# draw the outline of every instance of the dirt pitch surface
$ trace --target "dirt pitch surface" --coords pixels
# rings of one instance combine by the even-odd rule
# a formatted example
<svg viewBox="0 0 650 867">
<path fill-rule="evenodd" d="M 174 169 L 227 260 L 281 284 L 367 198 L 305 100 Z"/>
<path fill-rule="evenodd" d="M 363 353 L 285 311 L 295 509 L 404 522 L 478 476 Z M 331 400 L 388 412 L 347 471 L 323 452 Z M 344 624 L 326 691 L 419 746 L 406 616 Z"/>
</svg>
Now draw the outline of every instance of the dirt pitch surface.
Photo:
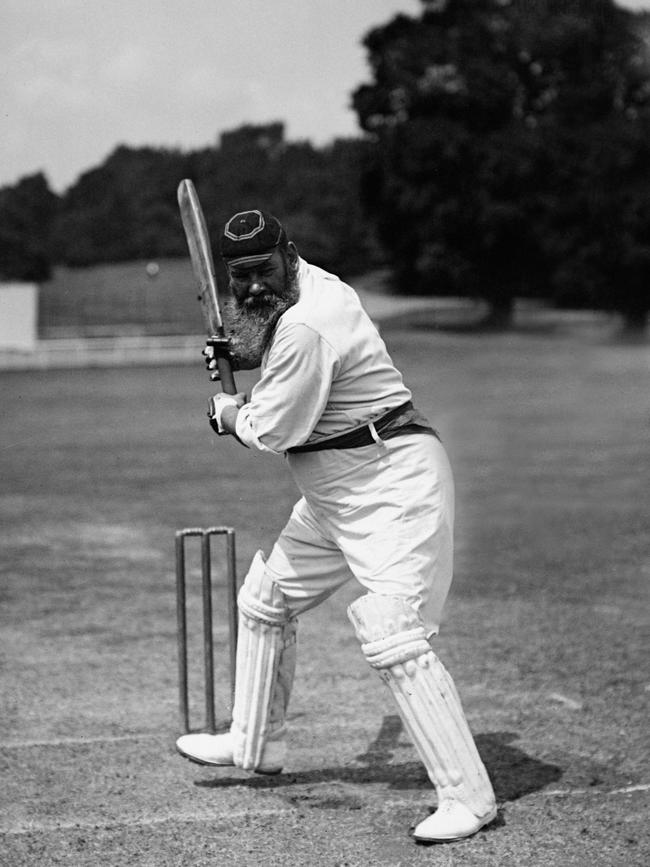
<svg viewBox="0 0 650 867">
<path fill-rule="evenodd" d="M 2 529 L 0 862 L 11 867 L 26 865 L 335 865 L 353 867 L 430 865 L 601 865 L 626 867 L 649 864 L 648 673 L 648 580 L 650 576 L 648 345 L 620 345 L 607 333 L 576 329 L 495 335 L 455 334 L 410 327 L 383 332 L 419 403 L 440 429 L 455 466 L 458 491 L 457 570 L 437 651 L 452 673 L 498 796 L 497 823 L 468 841 L 439 846 L 417 846 L 411 836 L 413 826 L 436 806 L 433 793 L 384 688 L 363 660 L 344 610 L 360 590 L 352 585 L 301 620 L 299 665 L 291 708 L 291 752 L 285 771 L 274 778 L 192 765 L 173 750 L 178 728 L 173 537 L 180 527 L 226 524 L 236 528 L 240 575 L 258 546 L 268 550 L 297 496 L 282 460 L 253 454 L 210 434 L 203 411 L 211 387 L 198 359 L 196 366 L 2 373 L 0 520 Z M 229 712 L 223 558 L 216 556 L 217 695 L 223 717 Z M 193 719 L 202 724 L 198 589 L 191 597 Z"/>
</svg>

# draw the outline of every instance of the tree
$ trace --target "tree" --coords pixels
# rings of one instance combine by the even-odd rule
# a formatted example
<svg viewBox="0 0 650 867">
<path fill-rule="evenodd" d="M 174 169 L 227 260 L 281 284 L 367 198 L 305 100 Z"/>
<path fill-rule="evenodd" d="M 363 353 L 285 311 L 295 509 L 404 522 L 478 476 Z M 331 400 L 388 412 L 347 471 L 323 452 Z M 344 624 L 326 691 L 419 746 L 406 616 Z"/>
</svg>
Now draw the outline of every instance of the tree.
<svg viewBox="0 0 650 867">
<path fill-rule="evenodd" d="M 634 16 L 609 2 L 592 4 L 575 2 L 563 17 L 558 3 L 548 4 L 553 16 L 529 34 L 529 46 L 539 68 L 537 101 L 543 106 L 537 116 L 540 140 L 550 156 L 548 179 L 544 192 L 545 225 L 544 242 L 554 263 L 552 283 L 554 301 L 620 312 L 629 331 L 645 327 L 650 306 L 650 181 L 647 170 L 650 160 L 650 28 L 650 16 Z"/>
<path fill-rule="evenodd" d="M 631 332 L 645 329 L 650 307 L 650 179 L 646 170 L 650 163 L 650 123 L 647 118 L 630 119 L 622 116 L 617 123 L 591 124 L 587 138 L 581 135 L 578 140 L 569 132 L 556 145 L 572 155 L 565 163 L 566 169 L 553 180 L 555 209 L 552 215 L 554 229 L 546 235 L 550 254 L 557 263 L 552 280 L 555 301 L 562 306 L 587 307 L 615 311 L 622 315 L 626 330 Z"/>
<path fill-rule="evenodd" d="M 50 234 L 58 203 L 57 196 L 51 191 L 43 172 L 22 178 L 15 186 L 0 189 L 0 280 L 43 281 L 49 277 L 51 266 Z"/>
<path fill-rule="evenodd" d="M 617 123 L 633 105 L 637 114 L 645 103 L 648 78 L 638 64 L 640 39 L 632 26 L 633 16 L 607 0 L 428 0 L 422 0 L 424 9 L 419 19 L 401 15 L 365 36 L 374 82 L 358 87 L 352 99 L 362 127 L 375 144 L 373 160 L 366 173 L 364 198 L 394 265 L 397 287 L 404 291 L 469 294 L 483 297 L 491 304 L 493 320 L 509 321 L 514 295 L 545 295 L 553 284 L 559 261 L 561 201 L 568 195 L 577 201 L 597 180 L 598 159 L 591 159 L 592 174 L 586 172 L 584 163 L 569 187 L 561 183 L 572 157 L 570 147 L 587 148 L 589 128 L 598 124 L 602 139 L 611 122 Z M 564 245 L 564 253 L 576 258 L 580 248 Z"/>
<path fill-rule="evenodd" d="M 307 141 L 286 142 L 283 123 L 277 121 L 266 124 L 247 124 L 223 133 L 215 145 L 187 153 L 161 148 L 119 146 L 98 166 L 86 171 L 66 192 L 54 210 L 44 206 L 34 212 L 48 218 L 47 236 L 54 263 L 72 266 L 163 257 L 187 257 L 187 248 L 176 201 L 177 184 L 184 178 L 191 178 L 196 185 L 216 251 L 222 225 L 236 211 L 258 206 L 280 216 L 303 254 L 317 264 L 346 276 L 374 267 L 382 256 L 374 231 L 360 207 L 359 185 L 362 167 L 368 159 L 369 143 L 361 139 L 339 139 L 319 149 Z M 15 270 L 24 266 L 26 244 L 33 244 L 39 236 L 30 220 L 19 222 L 4 219 L 1 238 L 6 260 L 11 247 Z M 219 257 L 214 256 L 218 279 L 226 279 Z M 25 180 L 25 189 L 35 189 Z"/>
<path fill-rule="evenodd" d="M 183 255 L 186 249 L 176 201 L 176 187 L 186 173 L 186 159 L 180 152 L 173 150 L 118 146 L 101 165 L 84 173 L 64 195 L 55 228 L 55 235 L 59 261 L 78 266 L 99 262 L 124 261 L 156 257 L 164 255 Z"/>
</svg>

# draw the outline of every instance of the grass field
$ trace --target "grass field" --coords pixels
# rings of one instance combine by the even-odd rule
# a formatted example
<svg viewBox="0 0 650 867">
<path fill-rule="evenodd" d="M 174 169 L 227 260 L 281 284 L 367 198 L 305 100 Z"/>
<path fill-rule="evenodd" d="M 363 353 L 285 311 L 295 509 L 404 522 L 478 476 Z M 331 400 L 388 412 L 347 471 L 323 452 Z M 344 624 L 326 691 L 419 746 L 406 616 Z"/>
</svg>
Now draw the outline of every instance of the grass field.
<svg viewBox="0 0 650 867">
<path fill-rule="evenodd" d="M 433 792 L 377 676 L 366 667 L 344 611 L 360 589 L 350 586 L 300 622 L 298 675 L 291 707 L 291 753 L 285 772 L 272 778 L 194 766 L 176 755 L 177 711 L 173 536 L 179 526 L 225 523 L 236 527 L 241 575 L 257 547 L 269 549 L 296 496 L 282 459 L 265 458 L 213 437 L 203 415 L 210 384 L 198 360 L 196 366 L 1 373 L 0 517 L 2 530 L 0 863 L 11 865 L 347 865 L 351 867 L 431 865 L 569 865 L 614 867 L 647 864 L 650 856 L 648 738 L 648 582 L 650 571 L 649 345 L 620 345 L 606 335 L 567 330 L 494 335 L 455 334 L 412 327 L 382 331 L 416 398 L 443 435 L 455 468 L 458 493 L 457 572 L 437 650 L 456 679 L 477 743 L 495 783 L 500 811 L 496 825 L 468 841 L 435 848 L 415 845 L 409 830 L 435 806 Z M 216 605 L 218 698 L 227 714 L 228 691 L 225 617 Z M 198 719 L 200 670 L 192 678 Z M 190 614 L 196 624 L 199 600 L 192 598 Z"/>
</svg>

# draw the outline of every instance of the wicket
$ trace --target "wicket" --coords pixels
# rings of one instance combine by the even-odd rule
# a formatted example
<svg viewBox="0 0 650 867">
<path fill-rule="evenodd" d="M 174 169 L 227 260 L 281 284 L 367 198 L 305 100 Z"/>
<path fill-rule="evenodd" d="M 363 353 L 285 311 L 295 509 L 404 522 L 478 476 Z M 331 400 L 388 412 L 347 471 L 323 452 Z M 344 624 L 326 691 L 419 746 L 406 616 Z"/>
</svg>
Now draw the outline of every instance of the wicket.
<svg viewBox="0 0 650 867">
<path fill-rule="evenodd" d="M 205 730 L 214 733 L 217 727 L 215 712 L 214 681 L 214 652 L 212 618 L 212 575 L 211 538 L 218 535 L 226 537 L 227 567 L 227 597 L 229 637 L 230 693 L 233 702 L 234 692 L 237 634 L 238 627 L 237 608 L 237 590 L 235 532 L 231 527 L 216 526 L 207 528 L 187 528 L 177 531 L 175 537 L 178 653 L 180 714 L 183 733 L 190 732 L 187 632 L 186 541 L 187 537 L 201 537 L 201 572 L 205 698 Z"/>
</svg>

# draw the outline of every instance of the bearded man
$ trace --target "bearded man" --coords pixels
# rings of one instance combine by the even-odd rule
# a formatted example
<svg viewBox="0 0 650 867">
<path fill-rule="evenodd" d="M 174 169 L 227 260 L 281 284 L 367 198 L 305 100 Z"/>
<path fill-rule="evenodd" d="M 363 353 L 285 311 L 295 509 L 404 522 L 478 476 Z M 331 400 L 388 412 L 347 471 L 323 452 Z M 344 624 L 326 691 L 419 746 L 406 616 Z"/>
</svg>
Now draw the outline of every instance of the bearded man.
<svg viewBox="0 0 650 867">
<path fill-rule="evenodd" d="M 469 730 L 454 683 L 431 648 L 452 578 L 454 490 L 450 465 L 438 435 L 412 404 L 411 394 L 353 289 L 332 275 L 304 261 L 276 218 L 258 209 L 235 214 L 225 225 L 220 248 L 229 273 L 233 299 L 228 312 L 231 358 L 238 367 L 261 367 L 261 376 L 249 396 L 217 394 L 211 401 L 211 422 L 218 432 L 235 436 L 244 446 L 285 457 L 301 496 L 267 559 L 257 551 L 238 596 L 239 626 L 233 717 L 229 732 L 222 734 L 192 733 L 178 738 L 177 749 L 186 757 L 208 765 L 232 765 L 265 774 L 281 771 L 287 748 L 286 712 L 294 676 L 297 616 L 314 607 L 352 579 L 366 591 L 347 611 L 366 659 L 389 687 L 405 726 L 437 792 L 438 810 L 418 824 L 413 833 L 417 841 L 442 842 L 468 837 L 496 818 L 493 788 Z M 213 370 L 217 363 L 207 350 Z"/>
</svg>

